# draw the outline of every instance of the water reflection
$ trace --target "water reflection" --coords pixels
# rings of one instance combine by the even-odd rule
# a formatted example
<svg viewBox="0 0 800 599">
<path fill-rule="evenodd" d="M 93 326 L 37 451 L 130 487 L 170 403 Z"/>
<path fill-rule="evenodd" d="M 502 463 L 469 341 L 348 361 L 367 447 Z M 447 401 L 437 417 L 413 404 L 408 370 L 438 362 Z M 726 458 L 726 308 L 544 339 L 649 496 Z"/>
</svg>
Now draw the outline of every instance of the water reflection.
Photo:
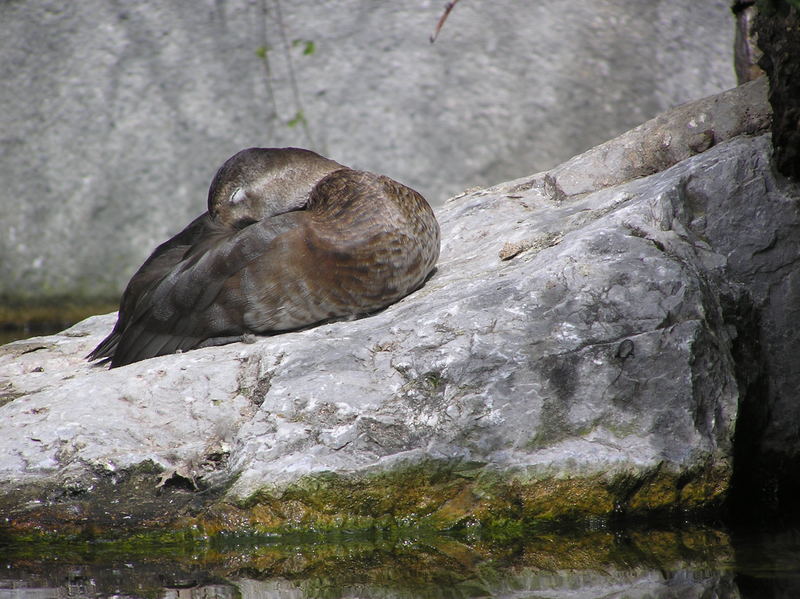
<svg viewBox="0 0 800 599">
<path fill-rule="evenodd" d="M 323 581 L 293 581 L 282 579 L 261 580 L 246 578 L 233 579 L 223 584 L 213 584 L 189 588 L 131 589 L 128 584 L 118 589 L 102 589 L 91 579 L 77 585 L 68 582 L 58 586 L 34 586 L 35 580 L 0 580 L 0 599 L 55 599 L 112 597 L 116 599 L 157 596 L 166 599 L 254 599 L 415 598 L 468 598 L 485 597 L 508 598 L 565 598 L 613 597 L 638 598 L 677 597 L 738 597 L 731 577 L 683 570 L 670 573 L 661 573 L 650 571 L 572 572 L 568 571 L 547 573 L 525 571 L 508 574 L 506 578 L 490 581 L 477 579 L 453 586 L 435 585 L 413 588 L 395 588 L 365 583 L 329 586 Z M 130 583 L 135 580 L 136 572 L 130 572 Z"/>
<path fill-rule="evenodd" d="M 770 528 L 765 530 L 739 532 L 733 535 L 733 544 L 735 548 L 737 569 L 736 582 L 742 597 L 755 599 L 759 598 L 794 599 L 800 596 L 800 528 L 793 525 L 779 529 Z"/>
<path fill-rule="evenodd" d="M 619 533 L 605 531 L 574 535 L 540 535 L 510 544 L 447 537 L 355 540 L 339 543 L 280 543 L 262 540 L 188 547 L 154 548 L 125 555 L 112 546 L 57 546 L 45 551 L 6 544 L 0 562 L 0 599 L 143 598 L 192 599 L 472 598 L 476 597 L 573 599 L 599 597 L 632 598 L 725 598 L 764 599 L 800 596 L 800 532 L 795 528 L 778 533 L 750 533 L 731 536 L 720 530 L 698 529 L 688 531 Z"/>
<path fill-rule="evenodd" d="M 28 324 L 22 325 L 9 325 L 0 323 L 0 346 L 17 340 L 26 339 L 36 336 L 41 336 L 52 335 L 72 326 L 75 321 L 59 321 L 54 323 L 40 323 L 33 325 Z"/>
</svg>

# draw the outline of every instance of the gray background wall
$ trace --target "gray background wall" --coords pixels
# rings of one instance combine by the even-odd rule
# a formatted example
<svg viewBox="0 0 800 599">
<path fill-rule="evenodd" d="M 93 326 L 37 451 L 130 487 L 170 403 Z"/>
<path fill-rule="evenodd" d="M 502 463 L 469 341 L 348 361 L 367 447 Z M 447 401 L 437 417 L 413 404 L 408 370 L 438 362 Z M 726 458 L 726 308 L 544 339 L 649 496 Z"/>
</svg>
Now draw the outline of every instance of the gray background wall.
<svg viewBox="0 0 800 599">
<path fill-rule="evenodd" d="M 434 46 L 427 41 L 442 11 L 444 1 L 304 0 L 129 0 L 3 0 L 0 9 L 0 302 L 67 296 L 90 299 L 115 297 L 150 250 L 204 210 L 207 186 L 220 162 L 243 147 L 296 145 L 314 149 L 351 166 L 385 173 L 421 191 L 434 205 L 470 186 L 491 184 L 544 169 L 632 127 L 670 107 L 735 85 L 732 56 L 733 20 L 726 0 L 463 0 L 454 9 Z M 301 110 L 307 126 L 291 123 Z"/>
</svg>

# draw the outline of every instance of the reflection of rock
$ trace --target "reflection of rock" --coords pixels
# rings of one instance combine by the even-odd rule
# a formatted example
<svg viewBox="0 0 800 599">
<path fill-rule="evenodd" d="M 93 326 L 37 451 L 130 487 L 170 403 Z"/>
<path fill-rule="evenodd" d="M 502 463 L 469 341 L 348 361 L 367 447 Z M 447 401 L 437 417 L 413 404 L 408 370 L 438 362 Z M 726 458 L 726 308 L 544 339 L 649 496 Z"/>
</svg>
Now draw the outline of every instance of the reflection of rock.
<svg viewBox="0 0 800 599">
<path fill-rule="evenodd" d="M 798 545 L 798 529 L 794 526 L 787 526 L 784 521 L 774 526 L 768 525 L 757 529 L 751 528 L 733 536 L 730 543 L 735 550 L 736 582 L 742 598 L 779 597 L 800 597 L 800 581 L 792 568 L 776 567 L 777 564 L 800 563 L 800 545 Z M 767 577 L 764 572 L 770 572 Z"/>
<path fill-rule="evenodd" d="M 227 584 L 213 584 L 198 586 L 196 583 L 190 584 L 194 581 L 188 581 L 186 588 L 175 587 L 170 584 L 166 584 L 159 596 L 163 599 L 234 599 L 239 597 L 235 586 Z"/>
<path fill-rule="evenodd" d="M 457 597 L 470 597 L 479 596 L 500 599 L 524 597 L 531 599 L 578 599 L 588 597 L 622 596 L 631 598 L 676 597 L 735 596 L 735 585 L 732 574 L 688 569 L 683 569 L 660 572 L 654 569 L 635 568 L 605 569 L 601 571 L 586 569 L 560 569 L 556 567 L 542 570 L 534 569 L 515 570 L 500 572 L 498 576 L 479 576 L 463 579 L 453 576 L 451 572 L 442 572 L 441 579 L 410 581 L 408 585 L 399 584 L 394 578 L 398 573 L 386 573 L 386 583 L 382 580 L 365 582 L 361 581 L 341 585 L 344 597 L 418 598 L 450 596 Z M 320 582 L 278 579 L 258 580 L 244 578 L 233 581 L 243 599 L 299 599 L 318 596 L 314 591 Z M 330 592 L 332 584 L 324 578 L 324 588 Z"/>
<path fill-rule="evenodd" d="M 187 555 L 185 546 L 175 549 L 171 561 L 162 546 L 152 555 L 142 551 L 142 545 L 104 543 L 99 555 L 92 555 L 87 565 L 77 565 L 75 547 L 47 546 L 50 551 L 41 562 L 30 547 L 20 547 L 20 558 L 4 549 L 4 571 L 0 583 L 0 596 L 4 599 L 34 599 L 98 597 L 185 599 L 292 599 L 328 597 L 391 598 L 491 597 L 504 598 L 667 597 L 735 596 L 732 549 L 727 534 L 711 528 L 683 526 L 679 531 L 655 530 L 590 530 L 577 534 L 529 531 L 515 542 L 511 552 L 508 545 L 489 542 L 474 543 L 448 535 L 403 533 L 388 539 L 381 534 L 337 535 L 334 542 L 325 534 L 265 539 L 242 538 L 217 544 L 211 552 L 206 545 Z M 124 568 L 119 568 L 121 554 L 125 556 Z"/>
<path fill-rule="evenodd" d="M 736 405 L 749 400 L 737 361 L 755 335 L 761 337 L 762 360 L 775 362 L 770 389 L 798 389 L 798 371 L 788 366 L 798 350 L 784 334 L 798 293 L 792 277 L 799 218 L 786 191 L 769 170 L 769 137 L 716 137 L 716 145 L 649 177 L 630 180 L 630 162 L 623 159 L 635 131 L 553 170 L 455 198 L 438 211 L 443 241 L 438 270 L 423 288 L 375 316 L 223 347 L 152 359 L 110 371 L 94 369 L 81 359 L 113 322 L 113 314 L 90 319 L 57 336 L 5 346 L 0 361 L 0 386 L 15 398 L 0 409 L 0 474 L 5 509 L 19 526 L 37 519 L 151 524 L 212 505 L 206 520 L 233 526 L 352 522 L 354 527 L 385 519 L 446 525 L 464 518 L 551 518 L 716 507 L 729 490 Z M 191 472 L 201 493 L 172 475 L 156 490 L 162 472 Z M 661 119 L 637 129 L 667 135 L 673 121 Z M 760 332 L 742 318 L 754 305 L 763 314 Z M 727 95 L 722 114 L 733 114 L 726 103 L 750 96 L 751 86 Z M 106 492 L 122 499 L 92 510 Z M 227 502 L 257 496 L 249 510 Z M 757 104 L 734 114 L 759 114 L 764 107 Z M 787 432 L 797 416 L 786 408 Z M 49 503 L 25 503 L 45 493 Z M 700 102 L 703 113 L 720 103 Z M 548 193 L 554 182 L 562 193 Z"/>
<path fill-rule="evenodd" d="M 170 561 L 164 556 L 146 558 L 134 553 L 129 545 L 125 554 L 125 568 L 119 568 L 119 562 L 110 562 L 96 555 L 90 556 L 76 552 L 71 553 L 63 547 L 56 549 L 50 547 L 36 560 L 17 557 L 14 551 L 4 548 L 4 573 L 0 581 L 0 596 L 4 599 L 35 599 L 101 597 L 115 596 L 126 597 L 158 596 L 164 599 L 233 599 L 239 596 L 236 592 L 236 587 L 229 583 L 213 583 L 208 572 L 203 568 L 181 564 L 180 560 Z M 58 559 L 70 554 L 67 565 Z"/>
</svg>

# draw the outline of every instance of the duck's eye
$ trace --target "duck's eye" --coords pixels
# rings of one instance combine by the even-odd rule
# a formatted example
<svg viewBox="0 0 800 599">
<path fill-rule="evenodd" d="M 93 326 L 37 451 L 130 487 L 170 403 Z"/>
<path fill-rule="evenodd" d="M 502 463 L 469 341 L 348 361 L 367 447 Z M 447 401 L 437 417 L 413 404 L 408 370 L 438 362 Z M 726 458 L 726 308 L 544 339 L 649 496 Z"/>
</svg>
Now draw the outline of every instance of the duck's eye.
<svg viewBox="0 0 800 599">
<path fill-rule="evenodd" d="M 230 203 L 235 204 L 239 203 L 246 199 L 246 193 L 240 186 L 231 194 L 230 199 Z"/>
</svg>

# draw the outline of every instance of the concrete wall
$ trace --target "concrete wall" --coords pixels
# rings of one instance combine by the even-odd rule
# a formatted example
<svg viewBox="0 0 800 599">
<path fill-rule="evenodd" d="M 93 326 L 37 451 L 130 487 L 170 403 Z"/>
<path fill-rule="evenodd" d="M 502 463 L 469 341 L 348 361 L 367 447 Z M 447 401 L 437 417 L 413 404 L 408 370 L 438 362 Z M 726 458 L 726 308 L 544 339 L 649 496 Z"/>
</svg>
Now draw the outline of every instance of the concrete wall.
<svg viewBox="0 0 800 599">
<path fill-rule="evenodd" d="M 204 210 L 207 186 L 219 163 L 242 147 L 295 145 L 312 148 L 348 165 L 385 173 L 421 191 L 434 205 L 468 187 L 494 183 L 550 167 L 671 107 L 735 85 L 731 52 L 734 25 L 726 0 L 464 0 L 455 7 L 434 46 L 427 41 L 443 9 L 443 1 L 301 0 L 116 0 L 5 0 L 0 11 L 0 303 L 67 296 L 89 299 L 114 297 L 153 248 Z"/>
</svg>

